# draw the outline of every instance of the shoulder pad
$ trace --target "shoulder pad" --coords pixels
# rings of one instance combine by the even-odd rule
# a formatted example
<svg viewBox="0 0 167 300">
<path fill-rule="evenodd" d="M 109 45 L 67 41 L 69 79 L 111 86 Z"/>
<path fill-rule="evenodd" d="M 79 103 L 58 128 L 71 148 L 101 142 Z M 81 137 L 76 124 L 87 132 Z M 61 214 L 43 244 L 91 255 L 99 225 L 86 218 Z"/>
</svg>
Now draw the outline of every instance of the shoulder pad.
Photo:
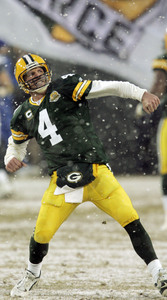
<svg viewBox="0 0 167 300">
<path fill-rule="evenodd" d="M 72 76 L 75 76 L 75 74 L 71 74 L 73 73 L 69 74 L 67 74 L 60 77 L 63 79 L 65 79 Z"/>
<path fill-rule="evenodd" d="M 73 73 L 69 74 L 66 74 L 60 77 L 63 79 L 68 79 L 70 77 L 74 77 L 78 79 L 80 81 L 82 81 L 83 80 L 81 76 L 77 74 L 71 74 Z"/>
</svg>

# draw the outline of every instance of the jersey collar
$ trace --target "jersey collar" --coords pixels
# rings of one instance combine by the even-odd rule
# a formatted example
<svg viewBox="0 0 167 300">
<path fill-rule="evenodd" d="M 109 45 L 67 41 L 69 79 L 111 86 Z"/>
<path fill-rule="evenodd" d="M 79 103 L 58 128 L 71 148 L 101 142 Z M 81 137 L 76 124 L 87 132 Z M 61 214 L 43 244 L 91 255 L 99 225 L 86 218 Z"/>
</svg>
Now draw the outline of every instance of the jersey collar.
<svg viewBox="0 0 167 300">
<path fill-rule="evenodd" d="M 33 105 L 39 106 L 42 102 L 44 100 L 45 96 L 42 97 L 42 98 L 37 101 L 34 101 L 32 97 L 29 98 L 29 103 Z"/>
</svg>

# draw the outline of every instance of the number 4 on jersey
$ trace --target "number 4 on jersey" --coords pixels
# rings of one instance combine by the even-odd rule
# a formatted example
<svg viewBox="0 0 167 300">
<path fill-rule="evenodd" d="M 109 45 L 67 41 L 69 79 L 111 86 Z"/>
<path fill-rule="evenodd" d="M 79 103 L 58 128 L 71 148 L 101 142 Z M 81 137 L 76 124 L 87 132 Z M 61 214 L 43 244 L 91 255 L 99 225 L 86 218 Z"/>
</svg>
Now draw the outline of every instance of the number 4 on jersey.
<svg viewBox="0 0 167 300">
<path fill-rule="evenodd" d="M 47 136 L 51 136 L 50 141 L 52 145 L 52 146 L 56 144 L 57 144 L 62 141 L 62 138 L 60 134 L 56 134 L 57 128 L 56 126 L 52 124 L 48 114 L 47 109 L 43 109 L 45 110 L 40 111 L 39 116 L 39 122 L 38 131 L 42 138 L 46 138 Z"/>
</svg>

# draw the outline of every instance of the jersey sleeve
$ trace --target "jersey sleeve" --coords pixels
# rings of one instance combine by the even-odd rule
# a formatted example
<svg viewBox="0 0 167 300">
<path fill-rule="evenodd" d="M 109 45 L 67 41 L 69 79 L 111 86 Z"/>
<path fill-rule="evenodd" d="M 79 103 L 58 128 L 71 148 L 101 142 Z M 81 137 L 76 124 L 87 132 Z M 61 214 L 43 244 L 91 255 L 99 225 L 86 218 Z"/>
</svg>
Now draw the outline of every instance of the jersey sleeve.
<svg viewBox="0 0 167 300">
<path fill-rule="evenodd" d="M 152 69 L 155 70 L 162 70 L 166 72 L 167 72 L 167 54 L 163 54 L 165 55 L 162 55 L 154 59 L 152 65 Z"/>
<path fill-rule="evenodd" d="M 142 101 L 143 94 L 147 91 L 146 89 L 142 89 L 139 87 L 135 85 L 128 82 L 116 81 L 108 81 L 94 80 L 92 83 L 92 87 L 87 98 L 88 99 L 96 98 L 106 96 L 116 96 L 124 98 L 130 98 L 135 100 Z"/>
<path fill-rule="evenodd" d="M 21 107 L 20 105 L 14 112 L 10 125 L 10 127 L 13 139 L 16 144 L 20 144 L 30 139 L 30 138 L 26 132 L 25 131 L 23 124 L 23 117 Z"/>
<path fill-rule="evenodd" d="M 63 91 L 67 96 L 71 96 L 71 97 L 75 102 L 80 101 L 85 99 L 85 98 L 88 94 L 90 90 L 92 85 L 92 81 L 90 80 L 82 79 L 82 77 L 80 75 L 76 74 L 69 74 L 62 76 L 64 88 Z"/>
</svg>

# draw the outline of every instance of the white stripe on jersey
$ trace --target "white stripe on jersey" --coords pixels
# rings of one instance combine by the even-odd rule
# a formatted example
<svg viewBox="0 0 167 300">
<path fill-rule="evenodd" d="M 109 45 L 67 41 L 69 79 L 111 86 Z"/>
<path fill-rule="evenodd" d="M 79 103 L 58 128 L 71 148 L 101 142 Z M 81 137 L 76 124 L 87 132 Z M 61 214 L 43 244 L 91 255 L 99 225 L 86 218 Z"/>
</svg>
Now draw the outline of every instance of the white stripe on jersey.
<svg viewBox="0 0 167 300">
<path fill-rule="evenodd" d="M 77 94 L 76 95 L 76 100 L 78 100 L 78 97 L 81 91 L 87 82 L 87 80 L 84 80 L 83 84 L 82 84 L 78 90 Z"/>
</svg>

